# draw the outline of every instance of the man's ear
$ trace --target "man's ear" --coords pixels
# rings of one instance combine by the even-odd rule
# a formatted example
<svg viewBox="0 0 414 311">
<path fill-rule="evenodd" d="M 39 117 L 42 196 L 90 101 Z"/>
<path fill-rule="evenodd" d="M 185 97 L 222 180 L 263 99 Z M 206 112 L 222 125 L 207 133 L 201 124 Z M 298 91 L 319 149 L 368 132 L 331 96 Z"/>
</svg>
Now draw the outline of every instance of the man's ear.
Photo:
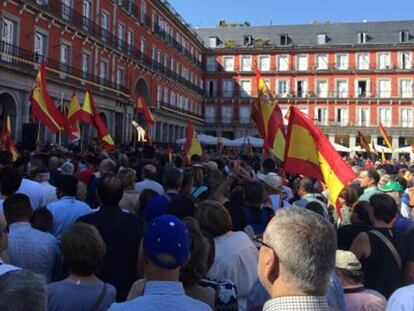
<svg viewBox="0 0 414 311">
<path fill-rule="evenodd" d="M 269 249 L 264 256 L 264 258 L 263 263 L 264 267 L 263 271 L 265 276 L 269 283 L 273 284 L 279 278 L 280 272 L 280 262 L 275 252 Z"/>
</svg>

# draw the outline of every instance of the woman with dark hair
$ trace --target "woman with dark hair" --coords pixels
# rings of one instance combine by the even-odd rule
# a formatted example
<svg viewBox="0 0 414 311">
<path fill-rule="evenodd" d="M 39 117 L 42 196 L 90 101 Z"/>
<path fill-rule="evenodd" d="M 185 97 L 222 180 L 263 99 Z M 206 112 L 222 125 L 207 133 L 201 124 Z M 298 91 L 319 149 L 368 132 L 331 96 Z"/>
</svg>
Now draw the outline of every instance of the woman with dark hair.
<svg viewBox="0 0 414 311">
<path fill-rule="evenodd" d="M 62 235 L 61 240 L 61 248 L 63 256 L 69 272 L 69 276 L 63 281 L 52 283 L 48 285 L 48 311 L 71 311 L 75 310 L 82 311 L 90 311 L 88 310 L 102 311 L 107 310 L 112 303 L 115 302 L 116 294 L 115 288 L 111 285 L 102 281 L 96 277 L 95 273 L 103 262 L 106 250 L 105 244 L 99 232 L 94 226 L 83 223 L 77 223 Z"/>
</svg>

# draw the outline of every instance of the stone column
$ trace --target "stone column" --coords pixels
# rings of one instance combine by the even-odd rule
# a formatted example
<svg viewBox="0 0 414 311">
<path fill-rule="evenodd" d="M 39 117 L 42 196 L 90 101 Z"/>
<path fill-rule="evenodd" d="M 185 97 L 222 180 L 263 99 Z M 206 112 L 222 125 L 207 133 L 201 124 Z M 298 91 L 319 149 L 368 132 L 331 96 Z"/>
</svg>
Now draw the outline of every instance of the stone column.
<svg viewBox="0 0 414 311">
<path fill-rule="evenodd" d="M 353 150 L 356 146 L 356 135 L 350 135 L 349 138 L 349 145 L 350 143 L 349 148 L 351 149 L 350 153 L 350 157 L 351 156 L 355 155 L 355 151 Z"/>
<path fill-rule="evenodd" d="M 394 154 L 393 152 L 392 157 L 393 158 L 399 159 L 399 152 L 395 151 L 395 150 L 399 148 L 399 136 L 393 136 L 392 139 L 392 146 L 394 150 Z"/>
<path fill-rule="evenodd" d="M 335 135 L 331 134 L 328 136 L 330 142 L 333 143 L 335 143 Z"/>
</svg>

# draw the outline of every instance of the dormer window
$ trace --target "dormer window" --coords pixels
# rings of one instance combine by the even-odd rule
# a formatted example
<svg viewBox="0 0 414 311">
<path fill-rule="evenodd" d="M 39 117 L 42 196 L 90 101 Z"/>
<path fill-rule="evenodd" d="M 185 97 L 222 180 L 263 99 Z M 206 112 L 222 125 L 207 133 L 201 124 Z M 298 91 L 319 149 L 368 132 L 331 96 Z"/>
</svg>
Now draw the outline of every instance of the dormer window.
<svg viewBox="0 0 414 311">
<path fill-rule="evenodd" d="M 317 41 L 318 45 L 323 45 L 327 43 L 327 35 L 325 34 L 318 34 L 317 37 Z"/>
<path fill-rule="evenodd" d="M 402 43 L 410 41 L 409 40 L 409 32 L 407 31 L 400 31 L 399 35 L 400 39 L 401 44 Z"/>
<path fill-rule="evenodd" d="M 244 46 L 249 46 L 253 44 L 253 37 L 250 35 L 245 35 L 243 38 L 243 42 Z"/>
<path fill-rule="evenodd" d="M 358 35 L 358 43 L 361 44 L 365 44 L 367 41 L 367 36 L 366 32 L 359 32 Z"/>
<path fill-rule="evenodd" d="M 209 37 L 209 47 L 212 48 L 216 48 L 218 44 L 217 45 L 218 41 L 218 38 L 216 37 Z"/>
<path fill-rule="evenodd" d="M 289 34 L 284 34 L 280 35 L 280 45 L 285 46 L 290 44 L 290 39 L 288 35 Z"/>
</svg>

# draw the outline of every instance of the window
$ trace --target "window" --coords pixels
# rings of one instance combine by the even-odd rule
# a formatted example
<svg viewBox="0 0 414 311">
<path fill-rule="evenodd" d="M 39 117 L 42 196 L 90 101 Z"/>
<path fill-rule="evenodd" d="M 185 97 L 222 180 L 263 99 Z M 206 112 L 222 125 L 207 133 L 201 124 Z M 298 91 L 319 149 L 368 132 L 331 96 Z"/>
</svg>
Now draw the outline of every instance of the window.
<svg viewBox="0 0 414 311">
<path fill-rule="evenodd" d="M 250 121 L 251 110 L 250 106 L 245 105 L 241 105 L 239 109 L 240 109 L 239 112 L 240 115 L 239 116 L 240 123 L 245 124 L 249 123 Z"/>
<path fill-rule="evenodd" d="M 234 57 L 232 56 L 224 56 L 223 61 L 224 67 L 224 71 L 229 72 L 235 71 L 234 70 Z"/>
<path fill-rule="evenodd" d="M 128 30 L 127 33 L 127 41 L 128 49 L 128 53 L 132 53 L 133 48 L 134 44 L 134 34 L 132 30 Z"/>
<path fill-rule="evenodd" d="M 100 64 L 100 78 L 103 80 L 108 80 L 109 73 L 108 62 L 106 61 L 101 61 Z"/>
<path fill-rule="evenodd" d="M 243 39 L 244 46 L 251 46 L 249 45 L 253 44 L 253 37 L 250 35 L 246 35 L 248 36 L 244 36 Z"/>
<path fill-rule="evenodd" d="M 6 18 L 3 17 L 2 26 L 2 33 L 1 40 L 3 41 L 4 49 L 3 47 L 3 52 L 1 56 L 1 60 L 8 62 L 12 62 L 12 59 L 11 55 L 7 55 L 13 53 L 13 46 L 16 45 L 17 35 L 17 25 L 13 20 Z"/>
<path fill-rule="evenodd" d="M 348 54 L 337 54 L 336 57 L 336 68 L 339 70 L 347 70 L 348 68 Z"/>
<path fill-rule="evenodd" d="M 70 0 L 63 0 L 62 3 L 62 17 L 67 20 L 70 20 L 72 11 L 72 1 Z"/>
<path fill-rule="evenodd" d="M 378 69 L 391 69 L 390 54 L 387 52 L 381 52 L 383 53 L 378 53 Z"/>
<path fill-rule="evenodd" d="M 367 40 L 367 36 L 366 32 L 359 32 L 358 35 L 358 43 L 361 44 L 365 44 Z"/>
<path fill-rule="evenodd" d="M 216 95 L 216 82 L 213 80 L 207 80 L 206 85 L 207 96 L 211 98 L 215 97 Z"/>
<path fill-rule="evenodd" d="M 206 122 L 209 123 L 214 123 L 216 118 L 216 110 L 214 106 L 205 106 L 205 114 Z"/>
<path fill-rule="evenodd" d="M 86 53 L 82 53 L 82 75 L 84 79 L 88 79 L 88 78 L 90 71 L 90 63 L 91 65 L 90 55 Z"/>
<path fill-rule="evenodd" d="M 280 45 L 285 46 L 290 44 L 290 39 L 288 35 L 289 34 L 282 34 L 280 37 Z"/>
<path fill-rule="evenodd" d="M 146 20 L 147 14 L 146 15 L 147 9 L 146 2 L 143 0 L 141 2 L 140 13 L 141 11 L 140 20 L 141 24 L 145 24 Z"/>
<path fill-rule="evenodd" d="M 125 26 L 121 24 L 118 24 L 117 34 L 118 38 L 118 46 L 119 48 L 123 48 L 123 43 L 125 30 Z"/>
<path fill-rule="evenodd" d="M 252 62 L 252 57 L 249 55 L 245 55 L 241 56 L 241 71 L 246 72 L 250 71 L 252 70 L 251 66 Z"/>
<path fill-rule="evenodd" d="M 249 80 L 242 80 L 241 79 L 240 84 L 241 97 L 250 97 L 251 95 L 251 81 Z"/>
<path fill-rule="evenodd" d="M 270 71 L 270 56 L 266 55 L 262 55 L 260 56 L 259 57 L 259 67 L 260 71 Z"/>
<path fill-rule="evenodd" d="M 325 126 L 328 125 L 328 109 L 324 107 L 325 108 L 317 108 L 316 111 L 316 118 L 317 124 Z"/>
<path fill-rule="evenodd" d="M 390 80 L 386 79 L 379 79 L 378 82 L 378 97 L 383 98 L 389 98 L 391 95 L 391 84 Z"/>
<path fill-rule="evenodd" d="M 412 127 L 412 109 L 408 108 L 402 108 L 400 111 L 400 123 L 402 127 Z"/>
<path fill-rule="evenodd" d="M 209 47 L 212 48 L 216 48 L 217 46 L 218 38 L 216 37 L 209 37 Z"/>
<path fill-rule="evenodd" d="M 140 42 L 140 51 L 141 57 L 144 57 L 146 49 L 146 44 L 145 39 L 141 39 Z"/>
<path fill-rule="evenodd" d="M 410 52 L 400 52 L 399 55 L 399 68 L 402 69 L 410 69 L 413 67 L 412 64 L 412 53 Z"/>
<path fill-rule="evenodd" d="M 225 105 L 226 106 L 222 106 L 222 122 L 225 123 L 231 123 L 233 118 L 233 108 L 234 107 Z"/>
<path fill-rule="evenodd" d="M 207 71 L 213 72 L 217 70 L 217 66 L 216 57 L 214 56 L 208 56 L 207 59 Z"/>
<path fill-rule="evenodd" d="M 348 81 L 344 80 L 337 80 L 336 83 L 337 97 L 342 98 L 344 98 L 348 97 Z"/>
<path fill-rule="evenodd" d="M 223 80 L 223 97 L 232 97 L 233 95 L 233 80 Z"/>
<path fill-rule="evenodd" d="M 383 126 L 387 127 L 391 126 L 391 109 L 389 108 L 379 108 L 378 110 L 378 114 L 379 122 L 381 122 Z"/>
<path fill-rule="evenodd" d="M 370 110 L 371 109 L 363 107 L 365 108 L 357 108 L 357 125 L 360 126 L 370 126 Z"/>
<path fill-rule="evenodd" d="M 92 5 L 90 0 L 84 0 L 82 9 L 83 13 L 82 21 L 84 29 L 86 29 L 86 30 L 90 28 L 91 22 Z"/>
<path fill-rule="evenodd" d="M 158 85 L 157 88 L 157 105 L 158 107 L 162 104 L 161 100 L 162 102 L 163 94 L 163 90 L 161 85 Z"/>
<path fill-rule="evenodd" d="M 348 124 L 348 109 L 346 108 L 337 108 L 336 111 L 336 121 L 338 125 L 343 126 L 347 126 Z"/>
<path fill-rule="evenodd" d="M 107 40 L 109 31 L 109 14 L 102 12 L 101 18 L 102 36 L 102 40 L 105 41 Z"/>
<path fill-rule="evenodd" d="M 169 95 L 168 92 L 169 92 L 168 88 L 164 87 L 163 96 L 163 102 L 164 104 L 168 104 Z"/>
<path fill-rule="evenodd" d="M 299 97 L 305 97 L 307 94 L 307 81 L 305 80 L 297 80 L 296 83 L 296 96 Z"/>
<path fill-rule="evenodd" d="M 321 70 L 327 70 L 329 68 L 328 65 L 328 55 L 326 54 L 317 54 L 316 57 L 316 69 Z"/>
<path fill-rule="evenodd" d="M 297 58 L 297 70 L 301 71 L 308 70 L 308 56 L 305 54 L 301 55 L 298 55 Z"/>
<path fill-rule="evenodd" d="M 124 84 L 124 70 L 121 68 L 117 68 L 116 75 L 116 84 L 119 86 L 123 86 Z"/>
<path fill-rule="evenodd" d="M 46 35 L 37 31 L 36 31 L 34 35 L 34 51 L 35 57 L 34 61 L 38 63 L 41 63 L 46 56 L 46 52 L 47 50 L 46 48 L 47 44 L 46 40 L 47 41 Z"/>
<path fill-rule="evenodd" d="M 277 64 L 279 72 L 280 71 L 288 71 L 289 69 L 289 64 L 288 55 L 279 55 L 278 58 L 278 64 Z"/>
<path fill-rule="evenodd" d="M 319 45 L 323 45 L 327 43 L 327 35 L 325 34 L 318 34 L 317 37 L 317 44 Z"/>
<path fill-rule="evenodd" d="M 368 53 L 359 53 L 361 54 L 357 54 L 357 69 L 360 70 L 367 70 L 370 68 L 369 55 Z"/>
<path fill-rule="evenodd" d="M 400 39 L 401 44 L 402 43 L 410 41 L 409 40 L 410 35 L 408 31 L 400 31 L 399 35 Z"/>
<path fill-rule="evenodd" d="M 413 97 L 413 87 L 412 80 L 410 79 L 402 79 L 398 82 L 400 82 L 400 97 L 405 98 L 409 98 Z"/>
<path fill-rule="evenodd" d="M 324 98 L 328 97 L 328 84 L 327 80 L 318 80 L 316 83 L 316 93 L 317 97 L 321 97 Z"/>
<path fill-rule="evenodd" d="M 368 97 L 369 95 L 369 80 L 363 80 L 359 79 L 355 81 L 356 85 L 356 93 L 357 97 L 362 98 Z"/>
<path fill-rule="evenodd" d="M 289 93 L 289 84 L 287 80 L 278 80 L 277 83 L 277 93 L 279 97 L 287 97 Z"/>
<path fill-rule="evenodd" d="M 66 71 L 70 70 L 69 69 L 70 63 L 71 50 L 69 45 L 62 43 L 61 42 L 60 49 L 60 66 L 61 70 Z"/>
</svg>

